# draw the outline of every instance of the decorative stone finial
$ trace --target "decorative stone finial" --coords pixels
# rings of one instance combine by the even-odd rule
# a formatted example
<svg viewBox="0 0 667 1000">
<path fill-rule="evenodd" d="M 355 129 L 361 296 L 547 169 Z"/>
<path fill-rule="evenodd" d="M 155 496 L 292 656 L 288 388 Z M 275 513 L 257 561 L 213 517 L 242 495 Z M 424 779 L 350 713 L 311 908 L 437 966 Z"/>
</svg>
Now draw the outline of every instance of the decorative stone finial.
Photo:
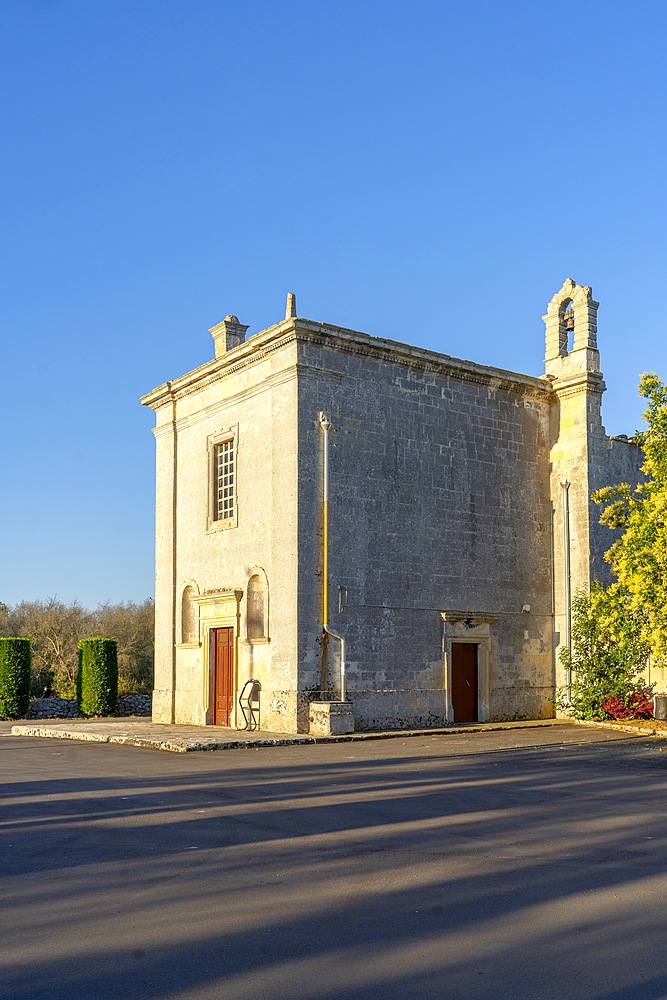
<svg viewBox="0 0 667 1000">
<path fill-rule="evenodd" d="M 238 317 L 232 314 L 228 314 L 223 321 L 209 330 L 214 340 L 216 358 L 223 356 L 229 351 L 243 343 L 245 339 L 245 335 L 249 327 L 240 323 Z"/>
<path fill-rule="evenodd" d="M 297 316 L 297 312 L 296 297 L 295 293 L 289 292 L 287 296 L 285 319 L 295 318 Z"/>
</svg>

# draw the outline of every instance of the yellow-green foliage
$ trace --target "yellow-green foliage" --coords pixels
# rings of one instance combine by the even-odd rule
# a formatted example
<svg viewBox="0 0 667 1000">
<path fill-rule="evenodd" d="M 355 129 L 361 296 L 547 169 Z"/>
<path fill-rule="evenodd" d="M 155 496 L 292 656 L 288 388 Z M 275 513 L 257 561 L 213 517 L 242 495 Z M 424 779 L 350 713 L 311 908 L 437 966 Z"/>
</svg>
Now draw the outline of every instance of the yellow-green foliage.
<svg viewBox="0 0 667 1000">
<path fill-rule="evenodd" d="M 631 693 L 645 684 L 641 674 L 647 664 L 648 648 L 642 638 L 643 616 L 631 608 L 628 594 L 624 587 L 617 583 L 606 589 L 597 581 L 592 585 L 590 593 L 579 591 L 575 594 L 572 603 L 571 653 L 566 646 L 561 650 L 560 658 L 565 667 L 572 671 L 571 700 L 567 699 L 568 692 L 564 688 L 557 693 L 556 705 L 567 710 L 576 718 L 587 719 L 605 718 L 603 704 L 608 697 L 615 696 L 625 703 Z"/>
<path fill-rule="evenodd" d="M 658 663 L 667 664 L 667 386 L 654 374 L 643 374 L 638 392 L 649 401 L 644 415 L 648 425 L 646 430 L 637 434 L 637 440 L 644 450 L 645 460 L 642 469 L 648 479 L 634 488 L 625 482 L 599 491 L 592 497 L 596 502 L 605 505 L 600 521 L 614 528 L 622 528 L 624 533 L 611 547 L 604 557 L 610 562 L 620 584 L 627 590 L 632 608 L 644 618 L 643 635 Z"/>
</svg>

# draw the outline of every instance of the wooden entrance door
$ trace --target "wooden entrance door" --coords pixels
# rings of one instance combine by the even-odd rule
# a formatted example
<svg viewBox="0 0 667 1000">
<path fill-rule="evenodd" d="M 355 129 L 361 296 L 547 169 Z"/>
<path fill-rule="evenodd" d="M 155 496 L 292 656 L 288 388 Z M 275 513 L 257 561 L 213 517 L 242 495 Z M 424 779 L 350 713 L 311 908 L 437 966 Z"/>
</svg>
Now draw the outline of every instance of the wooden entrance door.
<svg viewBox="0 0 667 1000">
<path fill-rule="evenodd" d="M 478 680 L 477 659 L 478 643 L 452 643 L 451 695 L 454 718 L 453 722 L 478 722 Z"/>
<path fill-rule="evenodd" d="M 214 709 L 214 724 L 227 726 L 231 724 L 233 712 L 234 688 L 234 655 L 233 628 L 219 628 L 214 630 L 215 684 Z"/>
</svg>

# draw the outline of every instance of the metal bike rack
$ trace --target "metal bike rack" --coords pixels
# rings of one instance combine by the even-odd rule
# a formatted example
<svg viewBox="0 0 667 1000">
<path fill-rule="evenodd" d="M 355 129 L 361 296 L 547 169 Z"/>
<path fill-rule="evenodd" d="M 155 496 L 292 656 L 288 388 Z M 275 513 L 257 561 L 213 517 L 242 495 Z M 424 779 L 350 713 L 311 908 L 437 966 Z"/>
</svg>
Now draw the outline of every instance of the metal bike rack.
<svg viewBox="0 0 667 1000">
<path fill-rule="evenodd" d="M 249 679 L 244 685 L 239 698 L 239 705 L 245 721 L 245 725 L 238 728 L 242 730 L 256 730 L 260 728 L 260 699 L 261 685 L 259 681 L 254 679 Z"/>
</svg>

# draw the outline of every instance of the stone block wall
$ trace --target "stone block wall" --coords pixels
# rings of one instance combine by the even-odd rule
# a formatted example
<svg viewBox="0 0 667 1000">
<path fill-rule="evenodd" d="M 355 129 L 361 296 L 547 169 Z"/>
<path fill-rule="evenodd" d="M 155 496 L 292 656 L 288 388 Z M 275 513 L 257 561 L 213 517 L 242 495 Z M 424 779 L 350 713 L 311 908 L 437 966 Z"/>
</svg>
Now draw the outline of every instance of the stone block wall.
<svg viewBox="0 0 667 1000">
<path fill-rule="evenodd" d="M 625 482 L 634 487 L 645 479 L 640 467 L 643 461 L 643 453 L 640 447 L 630 440 L 619 437 L 609 437 L 605 435 L 596 441 L 592 456 L 591 483 L 592 492 L 603 487 Z M 602 508 L 596 504 L 591 504 L 591 578 L 600 580 L 606 585 L 612 582 L 613 576 L 609 564 L 604 558 L 604 554 L 619 536 L 621 531 L 613 531 L 605 525 L 601 525 L 599 520 Z"/>
<path fill-rule="evenodd" d="M 364 350 L 335 334 L 301 344 L 299 394 L 299 663 L 301 687 L 337 691 L 339 650 L 330 639 L 323 678 L 321 634 L 321 495 L 322 441 L 317 412 L 324 411 L 331 421 L 329 518 L 330 622 L 348 641 L 348 696 L 355 706 L 355 725 L 366 727 L 442 724 L 446 720 L 442 613 L 452 608 L 495 614 L 498 618 L 491 671 L 489 716 L 527 717 L 545 714 L 545 699 L 552 691 L 549 441 L 549 384 L 461 363 L 385 342 L 368 343 Z M 521 620 L 521 608 L 529 603 L 532 613 Z"/>
</svg>

